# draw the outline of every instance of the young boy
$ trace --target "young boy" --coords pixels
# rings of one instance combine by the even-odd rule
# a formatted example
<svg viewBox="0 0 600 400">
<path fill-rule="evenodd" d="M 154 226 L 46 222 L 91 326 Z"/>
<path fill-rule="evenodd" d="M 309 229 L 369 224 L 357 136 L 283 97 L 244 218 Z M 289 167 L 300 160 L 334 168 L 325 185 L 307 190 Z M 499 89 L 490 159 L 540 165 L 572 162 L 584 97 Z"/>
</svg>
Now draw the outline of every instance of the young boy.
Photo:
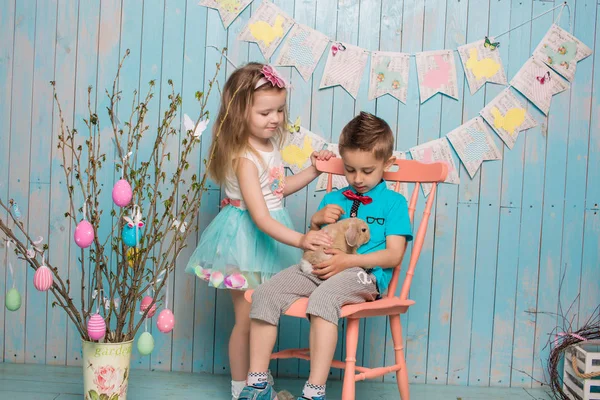
<svg viewBox="0 0 600 400">
<path fill-rule="evenodd" d="M 247 383 L 239 398 L 243 400 L 276 399 L 276 392 L 267 382 L 269 361 L 277 336 L 277 326 L 281 315 L 300 297 L 309 297 L 307 312 L 311 322 L 310 337 L 310 374 L 300 399 L 315 400 L 324 400 L 326 383 L 336 346 L 341 306 L 375 300 L 386 291 L 392 276 L 392 269 L 400 263 L 407 240 L 413 240 L 406 200 L 402 195 L 388 189 L 382 178 L 384 173 L 396 160 L 393 156 L 394 140 L 391 129 L 385 121 L 368 113 L 362 112 L 343 128 L 339 141 L 339 149 L 344 165 L 344 174 L 349 183 L 347 188 L 327 194 L 311 219 L 311 229 L 315 230 L 344 218 L 360 218 L 368 223 L 370 231 L 370 241 L 359 248 L 357 255 L 349 255 L 336 250 L 327 250 L 333 256 L 328 260 L 315 266 L 312 274 L 303 273 L 298 264 L 279 273 L 269 281 L 259 286 L 254 293 L 251 311 L 250 366 Z"/>
</svg>

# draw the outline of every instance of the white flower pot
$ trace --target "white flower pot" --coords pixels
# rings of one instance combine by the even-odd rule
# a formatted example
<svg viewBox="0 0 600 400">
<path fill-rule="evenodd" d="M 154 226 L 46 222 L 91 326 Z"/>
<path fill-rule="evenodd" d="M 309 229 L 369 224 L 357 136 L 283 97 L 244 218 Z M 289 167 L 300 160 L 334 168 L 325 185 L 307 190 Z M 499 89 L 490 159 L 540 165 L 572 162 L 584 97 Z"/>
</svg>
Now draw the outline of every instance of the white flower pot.
<svg viewBox="0 0 600 400">
<path fill-rule="evenodd" d="M 128 342 L 118 343 L 101 343 L 82 341 L 83 349 L 82 353 L 83 359 L 84 395 L 86 400 L 125 400 L 127 396 L 128 378 L 129 378 L 131 354 L 133 346 L 133 340 Z"/>
</svg>

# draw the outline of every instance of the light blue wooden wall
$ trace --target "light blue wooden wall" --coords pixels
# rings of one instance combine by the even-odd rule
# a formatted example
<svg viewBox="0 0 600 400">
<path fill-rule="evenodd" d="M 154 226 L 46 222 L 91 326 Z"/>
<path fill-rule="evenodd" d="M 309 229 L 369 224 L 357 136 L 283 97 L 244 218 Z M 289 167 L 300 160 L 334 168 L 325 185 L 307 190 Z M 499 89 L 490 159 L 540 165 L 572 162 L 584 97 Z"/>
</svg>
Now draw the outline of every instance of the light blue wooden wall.
<svg viewBox="0 0 600 400">
<path fill-rule="evenodd" d="M 576 326 L 599 304 L 600 172 L 600 48 L 592 56 L 579 63 L 573 88 L 554 97 L 549 119 L 529 107 L 540 125 L 521 135 L 512 152 L 503 146 L 503 161 L 485 163 L 473 180 L 461 166 L 461 184 L 441 186 L 411 294 L 417 303 L 403 318 L 410 379 L 418 383 L 536 387 L 535 379 L 542 379 L 547 340 L 557 318 L 529 313 L 534 310 L 557 312 L 561 276 L 566 276 L 559 295 L 565 309 L 576 298 L 568 314 Z M 0 197 L 15 199 L 24 211 L 24 222 L 33 236 L 48 237 L 52 262 L 75 283 L 80 279 L 70 228 L 62 217 L 67 199 L 56 146 L 57 114 L 48 82 L 55 79 L 68 124 L 80 124 L 87 110 L 86 87 L 109 88 L 120 58 L 131 49 L 120 83 L 126 105 L 132 101 L 132 90 L 145 90 L 147 82 L 156 79 L 158 95 L 151 101 L 147 120 L 153 128 L 164 109 L 168 78 L 183 95 L 183 112 L 196 115 L 194 95 L 214 73 L 219 53 L 205 45 L 229 48 L 229 56 L 236 64 L 263 59 L 256 45 L 237 41 L 236 37 L 260 2 L 256 1 L 225 31 L 217 12 L 197 5 L 197 0 L 107 0 L 103 1 L 1 0 L 0 11 Z M 413 52 L 450 48 L 508 29 L 561 3 L 557 1 L 509 0 L 279 0 L 275 3 L 298 21 L 334 38 L 372 50 Z M 356 101 L 340 88 L 318 90 L 325 63 L 323 56 L 312 79 L 305 83 L 295 69 L 281 68 L 293 83 L 289 104 L 291 116 L 301 115 L 303 124 L 335 143 L 344 124 L 360 110 L 375 112 L 395 129 L 398 151 L 440 137 L 472 117 L 503 88 L 491 84 L 471 97 L 459 66 L 459 101 L 438 95 L 420 106 L 413 59 L 408 100 L 406 106 L 388 96 L 368 101 L 366 74 Z M 171 281 L 171 300 L 178 323 L 172 335 L 154 333 L 158 346 L 150 357 L 135 356 L 133 363 L 138 368 L 228 374 L 227 340 L 233 321 L 230 298 L 185 275 L 180 267 Z M 32 289 L 32 272 L 21 262 L 16 263 L 16 284 L 24 297 L 24 305 L 17 313 L 7 313 L 0 295 L 0 360 L 19 363 L 80 364 L 80 341 L 62 312 L 51 307 L 52 300 Z M 502 37 L 500 51 L 510 79 L 519 70 L 557 15 L 555 11 Z M 386 319 L 376 318 L 363 323 L 358 362 L 375 365 L 394 359 Z M 575 35 L 593 49 L 600 38 L 600 7 L 595 0 L 569 0 Z M 311 185 L 286 200 L 297 226 L 303 227 L 323 196 Z M 281 326 L 278 347 L 307 346 L 307 322 L 289 319 Z M 198 224 L 204 228 L 219 210 L 220 190 L 212 185 L 204 197 Z M 272 365 L 283 376 L 307 376 L 307 363 L 287 360 Z M 102 113 L 108 102 L 102 92 L 92 94 L 92 107 Z M 11 287 L 2 252 L 1 293 Z M 99 178 L 110 189 L 116 177 L 109 169 Z M 200 170 L 209 144 L 204 141 L 195 165 Z M 198 237 L 191 237 L 181 260 L 190 255 Z M 230 65 L 218 74 L 221 85 L 233 70 Z M 102 144 L 110 158 L 114 152 L 107 139 Z M 210 102 L 211 115 L 217 114 L 217 97 Z M 109 191 L 105 189 L 103 205 L 110 207 Z M 560 25 L 568 27 L 566 11 Z"/>
</svg>

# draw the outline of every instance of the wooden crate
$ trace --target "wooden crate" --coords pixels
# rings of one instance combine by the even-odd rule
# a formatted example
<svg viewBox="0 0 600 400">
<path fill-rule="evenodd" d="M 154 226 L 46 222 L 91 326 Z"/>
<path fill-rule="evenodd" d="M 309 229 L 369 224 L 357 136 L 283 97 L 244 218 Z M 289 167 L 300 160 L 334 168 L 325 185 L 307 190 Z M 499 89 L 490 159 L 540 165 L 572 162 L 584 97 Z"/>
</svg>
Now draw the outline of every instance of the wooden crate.
<svg viewBox="0 0 600 400">
<path fill-rule="evenodd" d="M 581 342 L 566 349 L 565 354 L 563 377 L 563 390 L 572 400 L 600 400 L 600 377 L 585 379 L 580 378 L 573 369 L 572 360 L 573 354 L 576 357 L 578 370 L 584 374 L 595 372 L 600 372 L 600 340 L 592 340 L 594 341 Z"/>
</svg>

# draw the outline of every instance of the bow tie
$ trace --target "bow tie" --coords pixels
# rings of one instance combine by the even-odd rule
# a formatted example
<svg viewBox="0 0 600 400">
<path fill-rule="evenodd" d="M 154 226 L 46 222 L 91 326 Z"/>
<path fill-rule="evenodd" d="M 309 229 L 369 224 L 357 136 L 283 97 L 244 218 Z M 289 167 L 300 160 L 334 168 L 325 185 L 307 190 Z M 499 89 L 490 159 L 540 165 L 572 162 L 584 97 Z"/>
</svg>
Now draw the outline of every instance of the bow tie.
<svg viewBox="0 0 600 400">
<path fill-rule="evenodd" d="M 358 201 L 360 202 L 364 205 L 369 204 L 373 201 L 371 197 L 355 193 L 351 190 L 347 189 L 349 190 L 345 190 L 342 194 L 347 198 L 354 201 Z"/>
</svg>

